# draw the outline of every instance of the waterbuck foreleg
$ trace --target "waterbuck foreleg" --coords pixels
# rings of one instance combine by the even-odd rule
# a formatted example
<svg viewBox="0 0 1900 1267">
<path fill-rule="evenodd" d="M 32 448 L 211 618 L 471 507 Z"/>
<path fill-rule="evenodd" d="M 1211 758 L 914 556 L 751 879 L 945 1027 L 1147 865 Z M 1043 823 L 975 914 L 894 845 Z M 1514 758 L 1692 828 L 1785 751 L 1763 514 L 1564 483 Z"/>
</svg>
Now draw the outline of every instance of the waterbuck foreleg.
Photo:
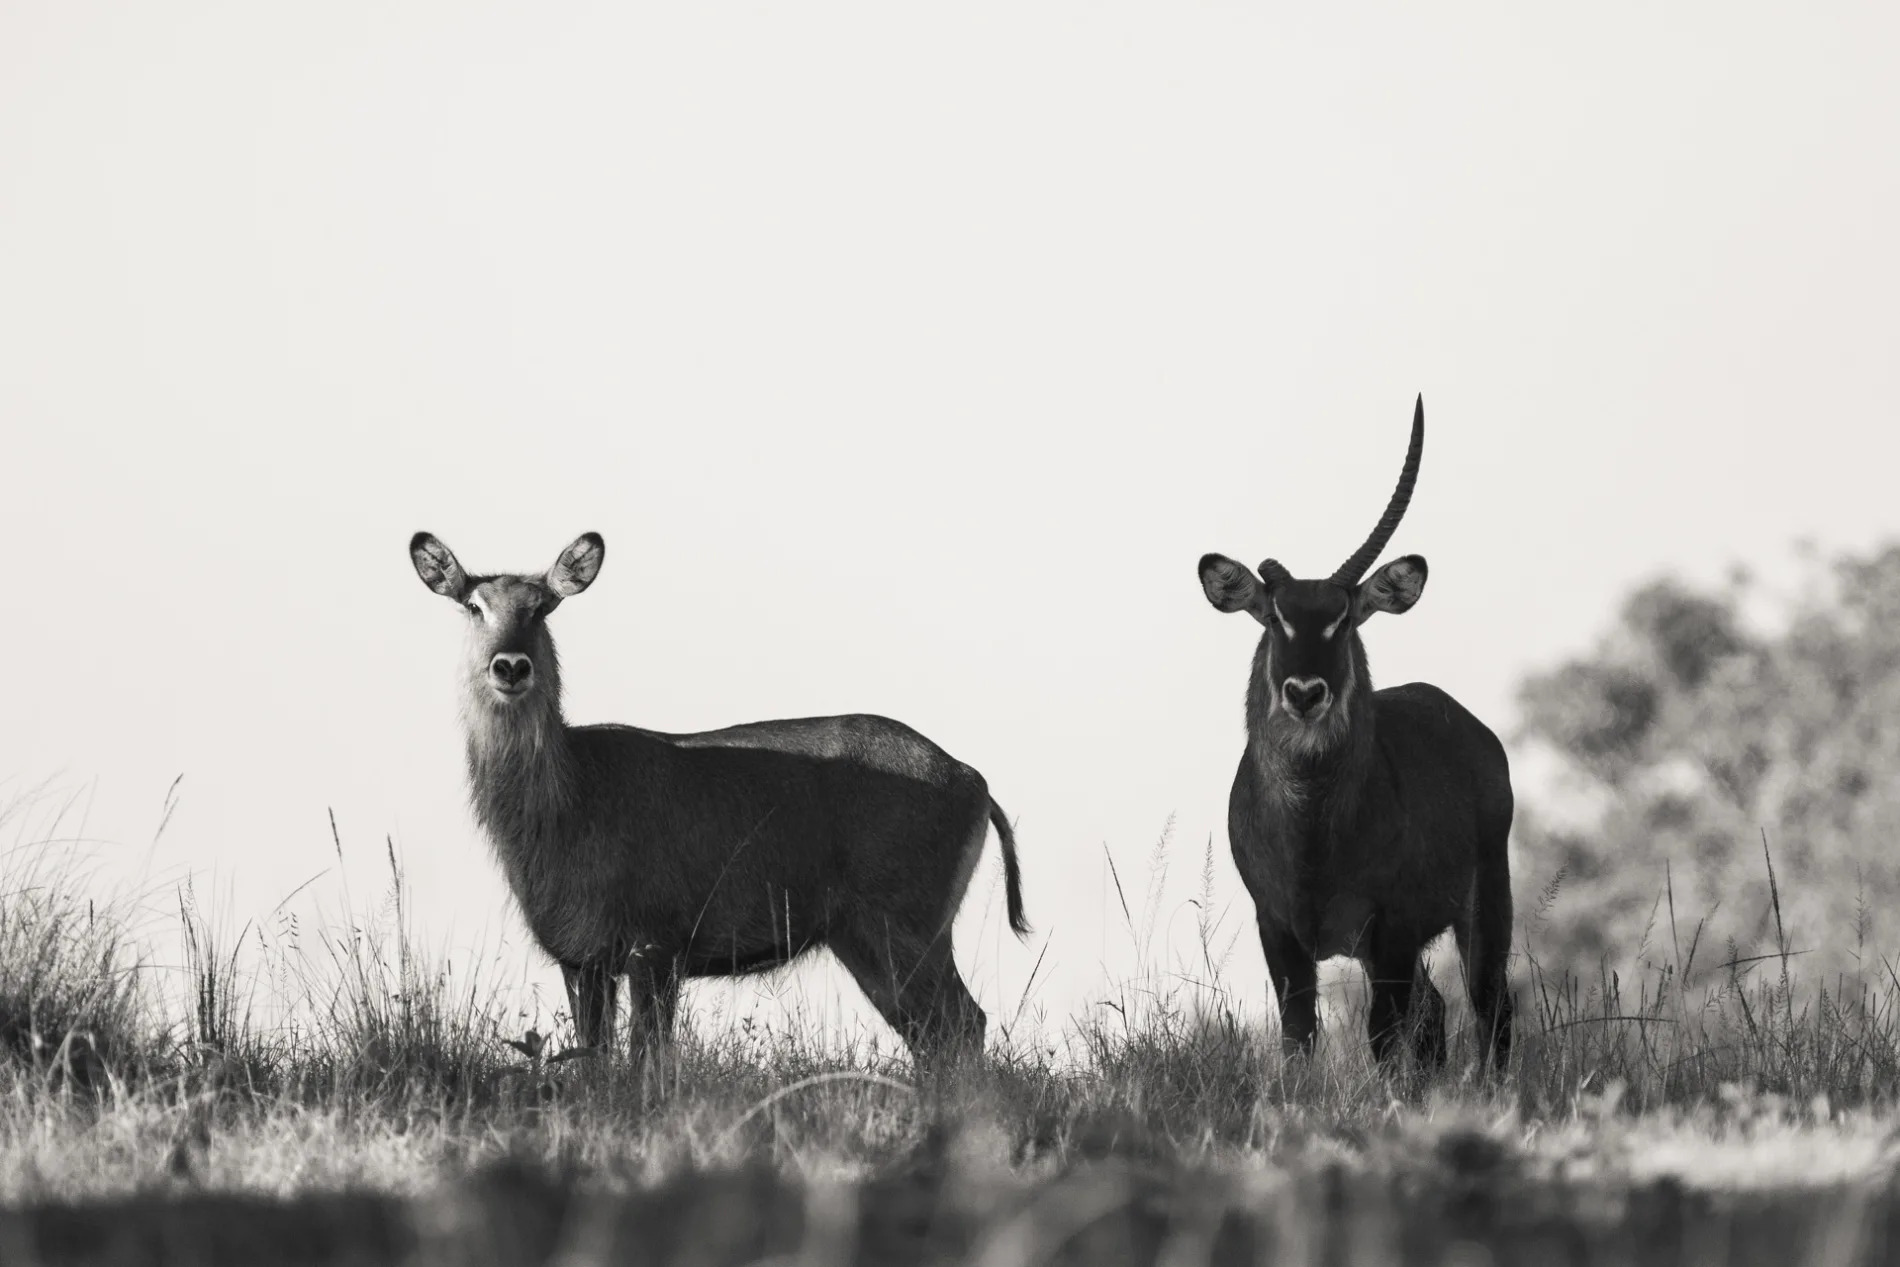
<svg viewBox="0 0 1900 1267">
<path fill-rule="evenodd" d="M 1415 1058 L 1421 1066 L 1442 1066 L 1446 1058 L 1444 999 L 1429 978 L 1420 949 L 1407 946 L 1384 945 L 1375 937 L 1371 953 L 1364 962 L 1372 993 L 1368 1017 L 1368 1030 L 1375 1057 L 1384 1065 L 1396 1059 L 1403 1043 L 1408 1039 Z"/>
<path fill-rule="evenodd" d="M 597 961 L 583 964 L 562 964 L 562 968 L 578 1045 L 608 1051 L 612 1048 L 617 990 L 617 967 Z"/>
<path fill-rule="evenodd" d="M 1283 1052 L 1286 1056 L 1311 1055 L 1317 1034 L 1317 974 L 1315 961 L 1290 932 L 1264 920 L 1258 924 L 1271 985 L 1275 993 L 1281 1023 Z"/>
<path fill-rule="evenodd" d="M 1430 978 L 1423 952 L 1415 956 L 1413 989 L 1409 1022 L 1415 1059 L 1423 1066 L 1434 1068 L 1441 1067 L 1447 1062 L 1446 1002 Z"/>
</svg>

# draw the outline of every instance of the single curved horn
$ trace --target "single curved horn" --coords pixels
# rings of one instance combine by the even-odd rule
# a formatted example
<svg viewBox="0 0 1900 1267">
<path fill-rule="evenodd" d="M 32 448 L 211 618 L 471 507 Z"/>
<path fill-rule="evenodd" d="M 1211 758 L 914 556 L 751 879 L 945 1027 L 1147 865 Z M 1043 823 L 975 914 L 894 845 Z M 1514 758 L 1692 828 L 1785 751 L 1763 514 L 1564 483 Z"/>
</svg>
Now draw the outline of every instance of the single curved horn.
<svg viewBox="0 0 1900 1267">
<path fill-rule="evenodd" d="M 1378 524 L 1362 545 L 1330 578 L 1335 583 L 1349 586 L 1357 583 L 1385 547 L 1401 520 L 1409 503 L 1421 460 L 1424 428 L 1422 398 L 1421 393 L 1417 400 L 1408 451 L 1398 483 Z"/>
<path fill-rule="evenodd" d="M 1257 571 L 1270 586 L 1288 582 L 1293 579 L 1288 569 L 1275 559 L 1269 558 L 1263 560 L 1257 567 Z"/>
</svg>

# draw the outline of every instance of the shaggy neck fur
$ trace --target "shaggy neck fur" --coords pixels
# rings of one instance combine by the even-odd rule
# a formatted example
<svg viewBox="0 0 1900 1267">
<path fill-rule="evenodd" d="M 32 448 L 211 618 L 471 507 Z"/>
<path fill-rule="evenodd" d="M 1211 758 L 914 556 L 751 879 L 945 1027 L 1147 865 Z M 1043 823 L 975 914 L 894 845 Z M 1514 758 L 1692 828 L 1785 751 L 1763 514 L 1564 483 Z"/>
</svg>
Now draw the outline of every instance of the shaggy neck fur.
<svg viewBox="0 0 1900 1267">
<path fill-rule="evenodd" d="M 545 655 L 536 655 L 534 688 L 516 700 L 499 700 L 488 684 L 486 663 L 479 664 L 467 677 L 464 707 L 469 783 L 474 812 L 515 880 L 527 857 L 562 838 L 562 825 L 576 811 L 576 776 L 574 758 L 561 708 L 559 667 L 550 642 Z"/>
<path fill-rule="evenodd" d="M 1375 750 L 1371 681 L 1363 645 L 1356 631 L 1351 635 L 1349 677 L 1325 717 L 1317 724 L 1302 723 L 1289 716 L 1279 704 L 1271 680 L 1271 639 L 1263 637 L 1257 649 L 1246 704 L 1248 751 L 1257 768 L 1271 808 L 1287 829 L 1310 847 L 1320 847 L 1335 834 L 1351 826 Z"/>
</svg>

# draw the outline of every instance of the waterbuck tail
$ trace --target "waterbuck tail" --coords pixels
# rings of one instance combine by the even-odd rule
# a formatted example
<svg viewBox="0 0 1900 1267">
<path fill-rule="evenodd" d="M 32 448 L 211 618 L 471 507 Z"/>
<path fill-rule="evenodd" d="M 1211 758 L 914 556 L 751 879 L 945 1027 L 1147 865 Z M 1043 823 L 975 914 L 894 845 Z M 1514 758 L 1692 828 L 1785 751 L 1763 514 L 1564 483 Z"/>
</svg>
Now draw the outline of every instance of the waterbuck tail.
<svg viewBox="0 0 1900 1267">
<path fill-rule="evenodd" d="M 1026 937 L 1032 930 L 1024 915 L 1019 867 L 1012 827 L 1002 808 L 991 797 L 989 819 L 998 834 L 1004 866 L 1007 911 L 1010 928 L 1018 937 Z"/>
</svg>

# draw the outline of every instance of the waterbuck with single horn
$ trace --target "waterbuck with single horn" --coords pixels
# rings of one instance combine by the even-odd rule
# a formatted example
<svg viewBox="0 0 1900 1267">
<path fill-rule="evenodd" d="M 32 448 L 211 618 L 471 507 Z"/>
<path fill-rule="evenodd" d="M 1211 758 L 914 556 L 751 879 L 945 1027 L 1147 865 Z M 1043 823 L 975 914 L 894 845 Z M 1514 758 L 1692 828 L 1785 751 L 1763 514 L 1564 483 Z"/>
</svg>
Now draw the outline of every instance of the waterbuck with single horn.
<svg viewBox="0 0 1900 1267">
<path fill-rule="evenodd" d="M 1494 733 L 1444 691 L 1424 682 L 1373 691 L 1359 628 L 1374 613 L 1404 614 L 1419 600 L 1428 575 L 1424 557 L 1403 555 L 1361 580 L 1395 531 L 1411 497 L 1422 454 L 1424 422 L 1420 397 L 1399 482 L 1375 530 L 1340 568 L 1324 580 L 1298 580 L 1271 558 L 1254 571 L 1218 553 L 1201 558 L 1198 572 L 1207 598 L 1221 612 L 1249 612 L 1263 627 L 1246 693 L 1246 745 L 1229 799 L 1231 853 L 1251 895 L 1288 1053 L 1311 1052 L 1317 1025 L 1316 964 L 1342 954 L 1359 960 L 1372 984 L 1368 1031 L 1379 1060 L 1394 1058 L 1409 1031 L 1414 1056 L 1435 1065 L 1445 1060 L 1444 1001 L 1425 974 L 1422 951 L 1447 925 L 1454 931 L 1482 1039 L 1500 1067 L 1508 1059 L 1513 1010 L 1505 971 L 1513 921 L 1507 846 L 1514 805 L 1506 753 Z"/>
<path fill-rule="evenodd" d="M 563 716 L 559 665 L 546 620 L 559 604 L 593 584 L 605 554 L 601 536 L 585 533 L 542 574 L 470 575 L 437 537 L 419 532 L 409 544 L 413 564 L 425 585 L 465 610 L 468 635 L 463 684 L 468 774 L 473 804 L 536 940 L 563 968 L 579 1042 L 611 1046 L 618 977 L 628 976 L 636 1057 L 671 1039 L 682 980 L 766 970 L 827 945 L 919 1059 L 980 1048 L 986 1019 L 953 960 L 951 926 L 992 824 L 1000 839 L 1010 926 L 1027 934 L 1012 829 L 981 775 L 905 725 L 873 715 L 760 722 L 697 734 L 668 734 L 625 725 L 570 726 Z"/>
</svg>

